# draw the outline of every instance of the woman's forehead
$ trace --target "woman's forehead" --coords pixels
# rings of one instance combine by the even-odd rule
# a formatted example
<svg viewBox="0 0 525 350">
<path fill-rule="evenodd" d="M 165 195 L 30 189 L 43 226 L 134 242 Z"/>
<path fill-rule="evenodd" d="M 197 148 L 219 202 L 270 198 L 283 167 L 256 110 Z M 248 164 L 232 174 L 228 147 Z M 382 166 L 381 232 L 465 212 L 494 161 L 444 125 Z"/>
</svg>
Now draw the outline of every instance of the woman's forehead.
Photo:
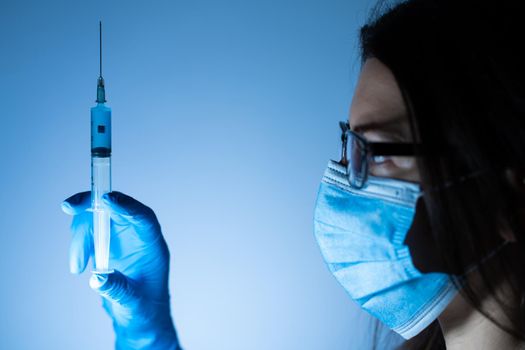
<svg viewBox="0 0 525 350">
<path fill-rule="evenodd" d="M 352 129 L 357 131 L 365 126 L 379 126 L 383 124 L 392 124 L 397 121 L 406 123 L 408 120 L 406 107 L 399 87 L 390 69 L 376 58 L 370 58 L 364 64 L 355 90 L 350 109 L 349 122 Z"/>
</svg>

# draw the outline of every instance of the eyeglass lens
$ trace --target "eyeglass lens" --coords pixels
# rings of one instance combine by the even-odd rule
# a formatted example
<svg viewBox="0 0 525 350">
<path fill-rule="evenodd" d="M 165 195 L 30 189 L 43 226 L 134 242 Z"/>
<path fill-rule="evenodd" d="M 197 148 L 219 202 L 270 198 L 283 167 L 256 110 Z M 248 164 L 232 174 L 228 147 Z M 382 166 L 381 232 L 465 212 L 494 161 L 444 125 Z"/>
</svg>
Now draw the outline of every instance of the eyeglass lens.
<svg viewBox="0 0 525 350">
<path fill-rule="evenodd" d="M 366 146 L 365 142 L 356 136 L 349 132 L 348 136 L 349 156 L 348 173 L 348 177 L 351 185 L 359 188 L 364 185 L 364 181 L 366 177 L 366 170 L 367 166 L 366 161 Z"/>
</svg>

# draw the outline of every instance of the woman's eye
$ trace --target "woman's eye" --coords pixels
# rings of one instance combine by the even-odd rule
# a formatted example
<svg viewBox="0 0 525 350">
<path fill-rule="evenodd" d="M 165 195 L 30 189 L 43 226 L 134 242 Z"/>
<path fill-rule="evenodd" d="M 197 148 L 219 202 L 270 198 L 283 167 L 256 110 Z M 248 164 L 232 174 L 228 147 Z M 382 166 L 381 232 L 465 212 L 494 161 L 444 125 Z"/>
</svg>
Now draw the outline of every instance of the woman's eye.
<svg viewBox="0 0 525 350">
<path fill-rule="evenodd" d="M 369 160 L 370 174 L 375 176 L 388 177 L 393 177 L 398 170 L 391 157 L 385 156 L 372 156 Z"/>
<path fill-rule="evenodd" d="M 384 156 L 372 156 L 371 159 L 373 164 L 379 165 L 384 163 L 386 162 L 391 158 Z"/>
</svg>

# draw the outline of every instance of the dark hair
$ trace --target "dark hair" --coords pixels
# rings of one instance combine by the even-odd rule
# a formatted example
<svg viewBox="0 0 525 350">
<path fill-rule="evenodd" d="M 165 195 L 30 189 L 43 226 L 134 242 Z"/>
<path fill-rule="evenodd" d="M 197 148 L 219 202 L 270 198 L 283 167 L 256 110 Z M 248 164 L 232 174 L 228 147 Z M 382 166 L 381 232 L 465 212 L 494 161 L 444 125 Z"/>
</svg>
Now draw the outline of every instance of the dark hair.
<svg viewBox="0 0 525 350">
<path fill-rule="evenodd" d="M 377 5 L 374 17 L 361 30 L 362 62 L 374 56 L 391 69 L 402 91 L 409 111 L 414 138 L 430 149 L 439 149 L 438 155 L 418 158 L 418 163 L 423 187 L 427 189 L 442 188 L 425 192 L 424 200 L 438 253 L 445 266 L 456 275 L 464 274 L 472 262 L 483 262 L 478 269 L 481 281 L 475 285 L 469 279 L 462 285 L 461 292 L 471 304 L 500 327 L 519 339 L 525 339 L 525 235 L 523 194 L 510 185 L 508 175 L 522 171 L 525 165 L 525 59 L 522 46 L 525 42 L 522 0 L 501 0 L 497 2 L 481 0 L 409 0 L 385 10 L 384 1 Z M 412 340 L 418 348 L 440 349 L 445 347 L 438 323 L 434 322 L 422 335 Z M 504 317 L 496 317 L 481 306 L 486 295 L 494 296 Z M 503 231 L 512 234 L 516 241 L 506 245 L 488 260 L 487 255 L 501 245 Z M 437 337 L 441 338 L 425 347 L 421 345 L 422 338 Z M 499 289 L 505 285 L 505 294 Z M 446 183 L 453 184 L 443 190 Z"/>
</svg>

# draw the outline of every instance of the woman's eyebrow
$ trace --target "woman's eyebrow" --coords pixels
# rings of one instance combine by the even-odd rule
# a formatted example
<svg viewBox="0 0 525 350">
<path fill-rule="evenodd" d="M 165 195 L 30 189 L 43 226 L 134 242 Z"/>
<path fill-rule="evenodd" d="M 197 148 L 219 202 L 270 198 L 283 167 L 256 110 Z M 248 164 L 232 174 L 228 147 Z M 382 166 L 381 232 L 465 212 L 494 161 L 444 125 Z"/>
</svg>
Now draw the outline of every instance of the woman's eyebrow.
<svg viewBox="0 0 525 350">
<path fill-rule="evenodd" d="M 406 117 L 400 116 L 383 122 L 379 122 L 375 121 L 366 123 L 351 127 L 351 130 L 357 133 L 361 134 L 370 131 L 379 131 L 392 133 L 399 134 L 403 134 L 404 125 L 407 121 Z"/>
</svg>

